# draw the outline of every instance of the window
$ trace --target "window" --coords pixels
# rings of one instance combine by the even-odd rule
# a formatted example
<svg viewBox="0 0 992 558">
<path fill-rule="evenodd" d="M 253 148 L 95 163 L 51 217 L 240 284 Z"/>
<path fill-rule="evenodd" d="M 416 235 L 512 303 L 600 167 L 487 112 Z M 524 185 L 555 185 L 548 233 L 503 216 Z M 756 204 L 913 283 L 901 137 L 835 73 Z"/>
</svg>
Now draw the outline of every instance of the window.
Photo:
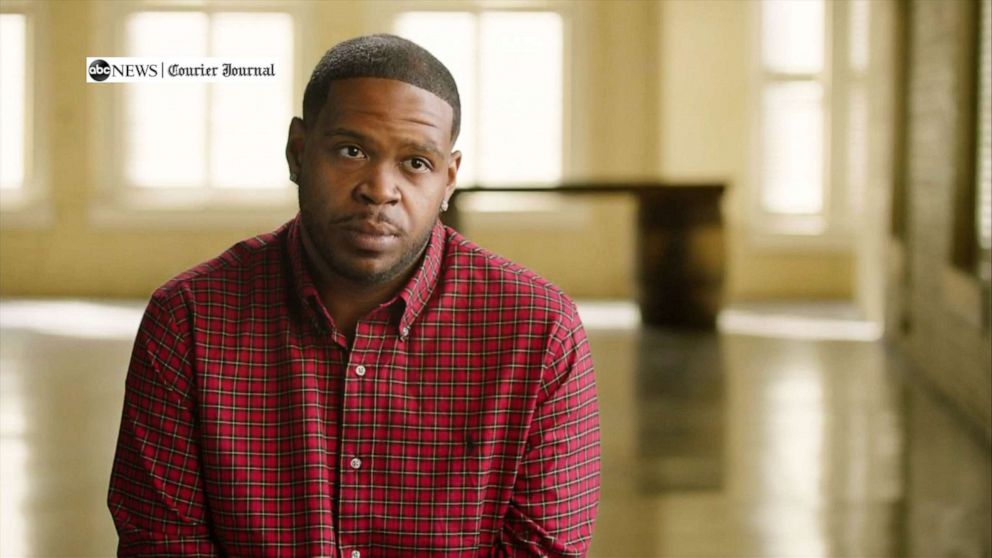
<svg viewBox="0 0 992 558">
<path fill-rule="evenodd" d="M 988 280 L 988 253 L 990 249 L 992 231 L 990 201 L 990 176 L 992 172 L 990 157 L 990 89 L 988 0 L 968 6 L 975 11 L 970 19 L 975 23 L 957 35 L 963 51 L 961 95 L 963 131 L 967 136 L 958 148 L 952 212 L 952 225 L 949 261 L 960 273 Z"/>
<path fill-rule="evenodd" d="M 25 185 L 27 170 L 26 160 L 28 151 L 26 148 L 29 131 L 27 105 L 27 18 L 25 14 L 13 13 L 2 13 L 0 17 L 0 188 L 4 191 L 21 191 Z"/>
<path fill-rule="evenodd" d="M 126 56 L 260 57 L 273 58 L 283 73 L 277 83 L 136 83 L 123 85 L 124 102 L 120 104 L 123 157 L 119 158 L 123 185 L 130 188 L 169 190 L 288 189 L 287 172 L 283 155 L 286 130 L 293 112 L 294 24 L 288 13 L 261 12 L 143 11 L 129 14 L 124 22 Z"/>
<path fill-rule="evenodd" d="M 762 62 L 765 78 L 761 93 L 762 111 L 761 206 L 764 211 L 777 214 L 818 215 L 823 210 L 824 100 L 824 6 L 822 1 L 797 2 L 778 0 L 764 2 L 762 13 Z"/>
<path fill-rule="evenodd" d="M 763 234 L 813 237 L 836 240 L 846 238 L 849 221 L 861 212 L 860 204 L 867 181 L 869 99 L 867 87 L 870 57 L 869 42 L 869 2 L 862 0 L 846 2 L 827 2 L 823 0 L 762 0 L 759 4 L 759 28 L 756 184 L 751 214 Z"/>
<path fill-rule="evenodd" d="M 208 58 L 269 59 L 276 63 L 277 81 L 202 83 L 175 82 L 87 84 L 96 106 L 90 157 L 107 163 L 95 166 L 95 182 L 100 190 L 89 208 L 90 221 L 101 227 L 137 227 L 158 226 L 207 228 L 237 226 L 270 226 L 295 211 L 295 190 L 289 180 L 284 155 L 287 130 L 302 93 L 298 83 L 301 42 L 299 30 L 310 9 L 306 3 L 245 0 L 169 3 L 148 0 L 94 4 L 94 41 L 86 55 L 167 58 Z M 198 218 L 207 211 L 210 219 Z"/>
<path fill-rule="evenodd" d="M 44 50 L 38 48 L 44 42 L 36 42 L 34 30 L 47 21 L 48 6 L 44 4 L 9 0 L 2 3 L 3 11 L 0 15 L 0 215 L 3 228 L 34 228 L 51 226 L 53 214 L 47 192 L 47 177 L 44 120 L 48 113 L 48 89 L 37 82 L 36 67 L 47 67 L 47 60 Z"/>
<path fill-rule="evenodd" d="M 464 155 L 458 183 L 465 185 L 518 185 L 555 183 L 561 180 L 563 153 L 563 23 L 559 13 L 536 11 L 412 11 L 400 13 L 395 20 L 395 32 L 425 47 L 448 67 L 458 84 L 462 108 L 461 130 L 457 145 Z"/>
</svg>

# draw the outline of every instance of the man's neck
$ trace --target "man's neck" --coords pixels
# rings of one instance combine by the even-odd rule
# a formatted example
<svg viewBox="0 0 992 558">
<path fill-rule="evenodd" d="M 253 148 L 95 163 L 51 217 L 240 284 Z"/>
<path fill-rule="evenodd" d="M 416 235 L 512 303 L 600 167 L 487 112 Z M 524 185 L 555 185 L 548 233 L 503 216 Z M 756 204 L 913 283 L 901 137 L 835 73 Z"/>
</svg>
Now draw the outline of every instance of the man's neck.
<svg viewBox="0 0 992 558">
<path fill-rule="evenodd" d="M 394 297 L 410 278 L 416 266 L 386 282 L 370 285 L 354 281 L 335 272 L 319 257 L 304 229 L 302 235 L 305 254 L 313 272 L 314 282 L 320 298 L 333 320 L 336 327 L 344 333 L 350 343 L 354 336 L 358 321 L 374 309 Z"/>
</svg>

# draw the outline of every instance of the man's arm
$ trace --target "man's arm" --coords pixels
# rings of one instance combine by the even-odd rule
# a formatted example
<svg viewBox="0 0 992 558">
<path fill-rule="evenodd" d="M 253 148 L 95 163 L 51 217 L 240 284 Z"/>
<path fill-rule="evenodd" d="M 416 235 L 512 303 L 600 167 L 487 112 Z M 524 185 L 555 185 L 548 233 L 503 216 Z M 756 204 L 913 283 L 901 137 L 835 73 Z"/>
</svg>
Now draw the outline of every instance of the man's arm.
<svg viewBox="0 0 992 558">
<path fill-rule="evenodd" d="M 527 449 L 520 466 L 501 534 L 497 555 L 512 557 L 536 556 L 563 557 L 585 556 L 589 545 L 599 497 L 600 452 L 599 441 L 599 420 L 592 360 L 583 328 L 573 307 L 573 322 L 558 329 L 545 360 L 542 391 L 538 400 L 527 443 Z"/>
<path fill-rule="evenodd" d="M 196 419 L 191 396 L 192 383 L 191 346 L 187 313 L 177 294 L 172 300 L 159 298 L 158 292 L 149 303 L 136 339 L 126 382 L 125 399 L 119 436 L 110 484 L 108 503 L 119 537 L 118 555 L 123 556 L 216 556 L 221 553 L 211 540 L 207 520 L 205 496 L 200 470 L 200 452 Z"/>
</svg>

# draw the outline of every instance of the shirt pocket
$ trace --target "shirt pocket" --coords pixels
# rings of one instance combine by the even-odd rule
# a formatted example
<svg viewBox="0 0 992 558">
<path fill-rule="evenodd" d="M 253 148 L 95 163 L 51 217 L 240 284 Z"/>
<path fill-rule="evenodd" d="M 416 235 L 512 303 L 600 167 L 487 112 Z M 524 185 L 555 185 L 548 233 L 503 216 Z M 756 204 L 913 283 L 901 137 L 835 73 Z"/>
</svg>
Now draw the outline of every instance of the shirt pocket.
<svg viewBox="0 0 992 558">
<path fill-rule="evenodd" d="M 472 404 L 457 394 L 444 393 L 443 389 L 426 396 L 422 393 L 407 393 L 405 397 L 393 398 L 386 428 L 380 439 L 385 441 L 388 447 L 382 448 L 385 459 L 387 484 L 386 498 L 399 516 L 397 523 L 411 546 L 436 556 L 473 554 L 479 546 L 480 525 L 484 508 L 482 484 L 486 468 L 478 413 L 472 411 Z"/>
</svg>

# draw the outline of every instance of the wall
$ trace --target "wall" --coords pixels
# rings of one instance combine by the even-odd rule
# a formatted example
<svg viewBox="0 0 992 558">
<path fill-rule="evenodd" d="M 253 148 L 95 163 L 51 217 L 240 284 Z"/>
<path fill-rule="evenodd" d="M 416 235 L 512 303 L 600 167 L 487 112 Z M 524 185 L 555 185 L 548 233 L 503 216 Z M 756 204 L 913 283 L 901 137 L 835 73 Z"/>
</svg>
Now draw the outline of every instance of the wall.
<svg viewBox="0 0 992 558">
<path fill-rule="evenodd" d="M 892 208 L 892 186 L 896 179 L 895 145 L 904 124 L 900 108 L 904 103 L 901 93 L 897 97 L 897 85 L 900 79 L 904 50 L 899 33 L 900 25 L 900 5 L 897 0 L 877 0 L 871 3 L 869 30 L 872 41 L 869 48 L 868 101 L 869 120 L 866 140 L 867 152 L 867 187 L 861 200 L 860 231 L 855 248 L 855 279 L 854 290 L 858 305 L 868 320 L 884 324 L 885 314 L 887 268 L 890 224 Z"/>
<path fill-rule="evenodd" d="M 747 63 L 748 35 L 747 2 L 728 1 L 698 2 L 675 0 L 668 2 L 638 1 L 566 2 L 572 23 L 571 90 L 567 102 L 570 155 L 566 163 L 567 180 L 617 180 L 656 179 L 728 182 L 728 293 L 730 300 L 793 297 L 842 298 L 852 294 L 854 264 L 850 253 L 772 250 L 749 244 L 746 220 L 740 208 L 741 192 L 747 186 Z M 292 210 L 275 211 L 232 226 L 211 217 L 166 228 L 134 223 L 124 226 L 95 225 L 89 215 L 93 197 L 100 187 L 93 153 L 115 153 L 114 145 L 99 148 L 98 117 L 92 109 L 102 90 L 79 79 L 84 60 L 100 43 L 94 25 L 101 2 L 65 2 L 49 5 L 49 25 L 40 31 L 51 60 L 34 68 L 51 84 L 40 106 L 48 115 L 50 178 L 54 217 L 50 226 L 28 229 L 4 227 L 0 242 L 0 293 L 4 296 L 60 296 L 143 297 L 172 275 L 214 255 L 240 239 L 271 228 L 292 216 Z M 478 242 L 537 270 L 578 297 L 628 297 L 634 294 L 635 209 L 630 200 L 618 196 L 593 204 L 556 201 L 546 209 L 521 214 L 491 213 L 470 221 L 465 232 Z M 317 25 L 304 38 L 304 69 L 309 70 L 327 46 L 360 33 L 386 30 L 391 2 L 338 1 L 310 4 Z"/>
<path fill-rule="evenodd" d="M 716 179 L 726 181 L 730 187 L 726 199 L 728 274 L 725 293 L 730 300 L 780 298 L 848 298 L 852 296 L 854 264 L 849 250 L 820 250 L 808 247 L 780 247 L 764 246 L 754 242 L 747 213 L 748 191 L 754 187 L 750 172 L 752 86 L 755 3 L 732 0 L 695 1 L 691 0 L 670 0 L 661 3 L 659 55 L 661 74 L 659 125 L 659 174 L 668 181 Z"/>
<path fill-rule="evenodd" d="M 569 4 L 573 33 L 571 38 L 572 54 L 569 62 L 572 85 L 566 108 L 571 152 L 565 174 L 565 180 L 639 180 L 656 178 L 658 133 L 654 126 L 657 101 L 657 63 L 647 54 L 656 51 L 659 3 L 650 1 L 606 2 L 577 2 Z M 465 234 L 482 245 L 540 272 L 575 297 L 626 298 L 636 294 L 635 277 L 636 205 L 626 196 L 600 198 L 594 203 L 572 200 L 554 200 L 546 210 L 519 214 L 498 212 L 466 218 Z"/>
<path fill-rule="evenodd" d="M 102 150 L 93 148 L 94 130 L 99 126 L 93 110 L 97 96 L 109 89 L 86 84 L 83 74 L 86 56 L 95 55 L 97 3 L 61 2 L 40 5 L 40 16 L 45 24 L 37 29 L 47 59 L 33 67 L 43 82 L 56 85 L 38 91 L 34 101 L 44 123 L 47 119 L 49 147 L 45 156 L 50 162 L 48 181 L 53 213 L 52 222 L 41 227 L 13 228 L 4 221 L 0 244 L 0 295 L 9 296 L 147 297 L 153 289 L 179 272 L 217 254 L 239 240 L 276 226 L 294 213 L 272 213 L 245 225 L 212 225 L 209 218 L 165 229 L 136 223 L 126 226 L 99 226 L 90 219 L 91 204 L 98 194 L 97 165 L 110 163 L 118 150 L 109 144 Z M 100 159 L 90 156 L 100 152 Z"/>
<path fill-rule="evenodd" d="M 908 5 L 906 28 L 908 46 L 906 128 L 900 174 L 905 177 L 902 196 L 896 196 L 895 209 L 902 224 L 892 242 L 887 318 L 891 335 L 920 367 L 926 379 L 985 434 L 987 439 L 992 439 L 992 347 L 987 312 L 982 315 L 974 275 L 955 269 L 951 264 L 954 194 L 960 182 L 973 179 L 961 163 L 963 150 L 969 149 L 969 135 L 974 133 L 970 107 L 973 37 L 975 3 L 962 0 L 940 2 L 916 1 Z"/>
</svg>

